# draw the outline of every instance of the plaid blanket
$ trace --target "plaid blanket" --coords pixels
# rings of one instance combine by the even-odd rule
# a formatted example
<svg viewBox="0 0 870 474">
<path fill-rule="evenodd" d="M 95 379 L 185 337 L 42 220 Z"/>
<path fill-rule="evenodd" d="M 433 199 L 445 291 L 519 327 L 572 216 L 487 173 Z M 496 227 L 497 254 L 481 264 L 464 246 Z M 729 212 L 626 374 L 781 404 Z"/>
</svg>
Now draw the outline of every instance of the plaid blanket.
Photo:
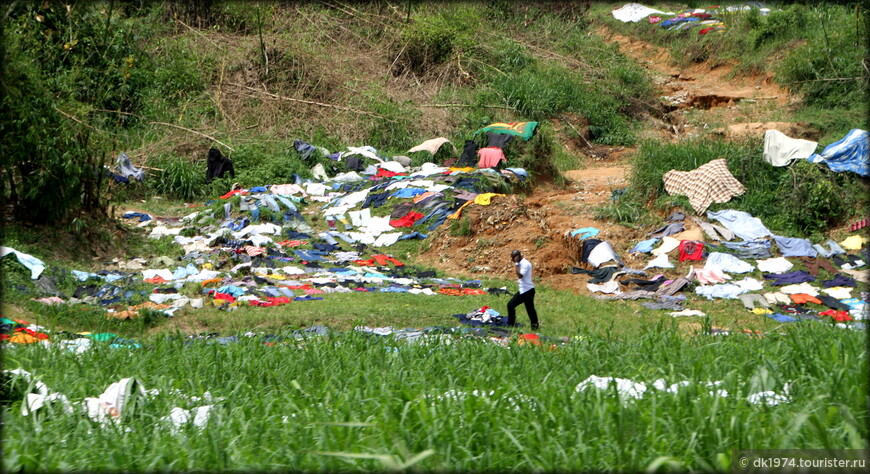
<svg viewBox="0 0 870 474">
<path fill-rule="evenodd" d="M 695 211 L 700 214 L 704 212 L 712 202 L 721 203 L 726 202 L 734 196 L 742 194 L 747 190 L 728 170 L 725 159 L 717 159 L 709 162 L 692 171 L 683 171 L 671 170 L 663 175 L 664 186 L 669 195 L 686 195 Z"/>
</svg>

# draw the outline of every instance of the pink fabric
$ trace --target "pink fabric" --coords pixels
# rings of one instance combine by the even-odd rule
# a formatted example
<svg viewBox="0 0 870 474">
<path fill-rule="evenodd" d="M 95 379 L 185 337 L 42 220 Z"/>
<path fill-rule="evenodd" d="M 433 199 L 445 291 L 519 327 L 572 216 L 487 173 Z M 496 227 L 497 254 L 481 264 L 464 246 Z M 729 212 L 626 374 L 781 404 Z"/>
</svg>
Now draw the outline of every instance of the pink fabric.
<svg viewBox="0 0 870 474">
<path fill-rule="evenodd" d="M 698 280 L 701 284 L 720 283 L 732 278 L 720 269 L 718 267 L 712 266 L 713 267 L 699 269 L 694 267 L 690 275 Z"/>
<path fill-rule="evenodd" d="M 479 159 L 478 168 L 491 168 L 497 166 L 502 161 L 507 161 L 501 148 L 491 147 L 485 147 L 478 150 Z"/>
</svg>

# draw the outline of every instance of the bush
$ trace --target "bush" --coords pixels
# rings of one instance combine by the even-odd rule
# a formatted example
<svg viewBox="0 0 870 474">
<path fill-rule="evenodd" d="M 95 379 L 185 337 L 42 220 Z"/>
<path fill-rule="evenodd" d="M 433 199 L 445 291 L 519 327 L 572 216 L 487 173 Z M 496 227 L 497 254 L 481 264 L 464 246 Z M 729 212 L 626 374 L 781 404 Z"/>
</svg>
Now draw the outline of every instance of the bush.
<svg viewBox="0 0 870 474">
<path fill-rule="evenodd" d="M 156 161 L 156 168 L 161 168 L 163 172 L 155 172 L 146 183 L 153 191 L 166 197 L 184 200 L 192 200 L 204 196 L 210 188 L 205 181 L 205 164 L 198 164 L 186 159 L 175 157 L 159 157 Z"/>
</svg>

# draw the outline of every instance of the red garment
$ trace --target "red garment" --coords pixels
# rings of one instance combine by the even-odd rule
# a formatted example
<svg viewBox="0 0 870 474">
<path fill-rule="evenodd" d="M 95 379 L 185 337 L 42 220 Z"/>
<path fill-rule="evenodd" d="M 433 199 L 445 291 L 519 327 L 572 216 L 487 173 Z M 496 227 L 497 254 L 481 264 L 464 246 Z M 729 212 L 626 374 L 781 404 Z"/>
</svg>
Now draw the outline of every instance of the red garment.
<svg viewBox="0 0 870 474">
<path fill-rule="evenodd" d="M 403 176 L 407 176 L 407 174 L 403 173 L 401 173 L 393 172 L 383 168 L 379 168 L 378 173 L 374 176 L 377 177 L 386 177 Z"/>
<path fill-rule="evenodd" d="M 220 195 L 220 199 L 228 199 L 234 195 L 238 194 L 242 195 L 247 194 L 247 190 L 239 189 L 235 190 L 233 190 L 221 196 Z"/>
<path fill-rule="evenodd" d="M 361 260 L 355 260 L 354 263 L 361 266 L 367 266 L 374 265 L 374 259 L 365 260 L 359 259 Z"/>
<path fill-rule="evenodd" d="M 852 320 L 851 316 L 845 311 L 840 311 L 831 309 L 823 312 L 819 313 L 819 315 L 824 316 L 831 316 L 835 321 L 840 322 L 846 322 Z"/>
<path fill-rule="evenodd" d="M 715 29 L 715 27 L 709 27 L 701 30 L 699 32 L 700 35 L 704 35 L 711 31 Z"/>
<path fill-rule="evenodd" d="M 491 168 L 497 166 L 502 161 L 506 162 L 506 158 L 503 153 L 502 149 L 494 147 L 485 147 L 478 150 L 479 159 L 478 168 Z"/>
<path fill-rule="evenodd" d="M 679 246 L 679 262 L 682 262 L 686 260 L 691 260 L 698 261 L 702 260 L 704 243 L 699 241 L 685 240 L 681 240 Z"/>
<path fill-rule="evenodd" d="M 167 282 L 160 276 L 156 276 L 151 278 L 142 280 L 144 281 L 144 282 L 152 284 L 162 284 Z"/>
<path fill-rule="evenodd" d="M 463 290 L 462 288 L 462 293 L 466 295 L 483 295 L 487 294 L 486 291 L 479 289 L 468 288 L 464 288 Z"/>
<path fill-rule="evenodd" d="M 234 303 L 236 298 L 229 294 L 223 293 L 217 293 L 217 291 L 214 295 L 214 299 L 221 299 L 226 301 L 230 303 Z"/>
<path fill-rule="evenodd" d="M 260 301 L 253 300 L 249 301 L 249 306 L 269 307 L 283 305 L 291 302 L 293 300 L 291 298 L 283 297 L 267 297 L 266 301 L 258 300 Z"/>
<path fill-rule="evenodd" d="M 374 255 L 373 260 L 377 262 L 379 266 L 386 266 L 388 262 L 392 263 L 396 266 L 403 266 L 404 264 L 396 259 L 392 257 L 385 255 Z"/>
<path fill-rule="evenodd" d="M 287 288 L 293 290 L 301 290 L 312 289 L 312 288 L 309 283 L 304 285 L 283 285 Z"/>
<path fill-rule="evenodd" d="M 406 215 L 400 219 L 390 220 L 389 223 L 390 225 L 397 228 L 400 227 L 410 227 L 418 220 L 425 216 L 421 213 L 411 211 Z"/>
</svg>

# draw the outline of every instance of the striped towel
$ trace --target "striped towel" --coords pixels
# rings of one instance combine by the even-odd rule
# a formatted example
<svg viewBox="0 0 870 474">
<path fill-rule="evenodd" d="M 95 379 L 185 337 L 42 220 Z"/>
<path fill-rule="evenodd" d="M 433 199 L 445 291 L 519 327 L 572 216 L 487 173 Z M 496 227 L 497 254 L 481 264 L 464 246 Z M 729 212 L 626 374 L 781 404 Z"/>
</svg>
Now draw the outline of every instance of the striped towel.
<svg viewBox="0 0 870 474">
<path fill-rule="evenodd" d="M 704 212 L 712 202 L 721 203 L 726 202 L 734 196 L 742 194 L 747 190 L 728 170 L 725 159 L 717 159 L 709 162 L 692 171 L 683 171 L 671 170 L 663 175 L 664 186 L 669 195 L 686 195 L 695 211 L 700 214 Z"/>
<path fill-rule="evenodd" d="M 249 255 L 250 256 L 256 256 L 261 255 L 265 253 L 265 249 L 262 247 L 258 247 L 250 245 L 248 245 L 243 247 L 243 251 Z"/>
</svg>

